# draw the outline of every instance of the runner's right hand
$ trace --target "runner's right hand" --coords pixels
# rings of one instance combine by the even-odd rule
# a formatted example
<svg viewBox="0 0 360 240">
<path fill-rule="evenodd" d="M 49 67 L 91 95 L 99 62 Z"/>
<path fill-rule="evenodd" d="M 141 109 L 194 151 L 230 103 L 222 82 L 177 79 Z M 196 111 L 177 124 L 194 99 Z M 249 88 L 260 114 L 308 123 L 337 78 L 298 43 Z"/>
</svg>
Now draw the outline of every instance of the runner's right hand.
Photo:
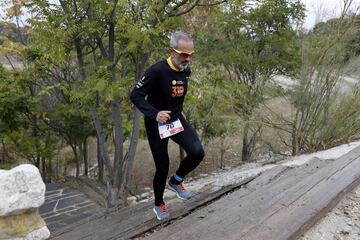
<svg viewBox="0 0 360 240">
<path fill-rule="evenodd" d="M 170 118 L 171 111 L 162 111 L 158 112 L 158 113 L 156 117 L 156 121 L 160 123 L 163 123 L 169 120 L 170 120 L 171 116 Z"/>
</svg>

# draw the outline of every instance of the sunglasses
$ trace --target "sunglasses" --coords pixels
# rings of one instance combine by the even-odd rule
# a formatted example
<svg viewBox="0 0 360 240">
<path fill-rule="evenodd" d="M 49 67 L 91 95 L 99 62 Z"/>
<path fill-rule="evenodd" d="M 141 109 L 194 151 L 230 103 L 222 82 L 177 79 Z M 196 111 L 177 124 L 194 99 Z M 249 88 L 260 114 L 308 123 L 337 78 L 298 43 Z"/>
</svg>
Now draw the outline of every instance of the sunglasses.
<svg viewBox="0 0 360 240">
<path fill-rule="evenodd" d="M 191 57 L 193 55 L 194 51 L 193 51 L 189 53 L 184 52 L 176 49 L 174 48 L 172 48 L 174 51 L 182 57 L 186 58 L 187 57 Z"/>
</svg>

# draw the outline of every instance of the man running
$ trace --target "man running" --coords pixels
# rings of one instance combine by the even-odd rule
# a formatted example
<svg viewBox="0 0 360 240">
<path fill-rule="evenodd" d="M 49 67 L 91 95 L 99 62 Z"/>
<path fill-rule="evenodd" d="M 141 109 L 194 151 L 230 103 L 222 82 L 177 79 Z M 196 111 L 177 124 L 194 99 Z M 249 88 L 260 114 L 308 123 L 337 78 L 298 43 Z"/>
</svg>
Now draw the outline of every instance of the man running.
<svg viewBox="0 0 360 240">
<path fill-rule="evenodd" d="M 166 60 L 162 60 L 151 66 L 137 83 L 131 94 L 130 99 L 139 110 L 144 114 L 146 133 L 155 164 L 156 170 L 153 182 L 155 201 L 154 211 L 158 220 L 163 220 L 170 216 L 164 201 L 163 196 L 166 184 L 169 167 L 168 142 L 170 138 L 184 149 L 187 155 L 181 162 L 175 174 L 171 176 L 168 182 L 168 187 L 175 192 L 179 198 L 186 200 L 190 198 L 190 193 L 184 187 L 182 183 L 186 175 L 195 169 L 203 159 L 205 154 L 201 143 L 196 133 L 186 120 L 182 114 L 184 98 L 187 91 L 188 81 L 191 71 L 189 67 L 194 49 L 194 42 L 192 37 L 183 31 L 178 31 L 172 34 L 170 41 L 170 57 Z"/>
</svg>

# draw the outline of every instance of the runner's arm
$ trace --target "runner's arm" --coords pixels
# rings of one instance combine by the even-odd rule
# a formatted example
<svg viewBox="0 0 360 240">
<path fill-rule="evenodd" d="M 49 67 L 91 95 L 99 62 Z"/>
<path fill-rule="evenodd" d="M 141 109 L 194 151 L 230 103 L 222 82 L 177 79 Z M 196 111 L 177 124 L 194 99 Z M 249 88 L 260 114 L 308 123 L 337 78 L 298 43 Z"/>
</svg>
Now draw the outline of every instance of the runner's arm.
<svg viewBox="0 0 360 240">
<path fill-rule="evenodd" d="M 130 95 L 130 98 L 133 103 L 145 116 L 155 120 L 157 115 L 159 111 L 146 101 L 145 98 L 148 94 L 151 89 L 153 82 L 154 74 L 152 70 L 150 69 L 137 83 L 135 87 L 132 91 Z"/>
</svg>

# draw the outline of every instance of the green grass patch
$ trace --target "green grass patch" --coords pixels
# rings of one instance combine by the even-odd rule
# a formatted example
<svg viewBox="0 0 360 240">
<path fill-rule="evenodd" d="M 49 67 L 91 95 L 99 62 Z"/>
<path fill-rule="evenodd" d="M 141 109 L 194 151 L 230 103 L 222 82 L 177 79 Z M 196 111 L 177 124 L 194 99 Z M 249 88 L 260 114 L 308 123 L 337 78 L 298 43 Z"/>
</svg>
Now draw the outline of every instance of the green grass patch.
<svg viewBox="0 0 360 240">
<path fill-rule="evenodd" d="M 4 170 L 8 170 L 14 167 L 14 163 L 0 163 L 0 169 Z"/>
</svg>

